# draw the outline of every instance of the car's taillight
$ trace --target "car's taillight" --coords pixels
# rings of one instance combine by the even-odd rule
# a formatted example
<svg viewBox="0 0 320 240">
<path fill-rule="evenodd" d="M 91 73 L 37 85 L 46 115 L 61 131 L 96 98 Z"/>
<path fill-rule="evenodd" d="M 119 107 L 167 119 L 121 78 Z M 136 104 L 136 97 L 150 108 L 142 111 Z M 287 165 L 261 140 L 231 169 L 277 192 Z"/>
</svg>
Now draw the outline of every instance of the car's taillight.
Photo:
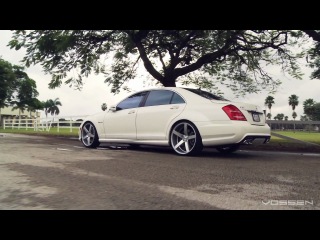
<svg viewBox="0 0 320 240">
<path fill-rule="evenodd" d="M 230 119 L 230 120 L 247 121 L 244 115 L 243 114 L 236 106 L 232 105 L 227 105 L 222 108 L 226 114 L 227 114 Z"/>
</svg>

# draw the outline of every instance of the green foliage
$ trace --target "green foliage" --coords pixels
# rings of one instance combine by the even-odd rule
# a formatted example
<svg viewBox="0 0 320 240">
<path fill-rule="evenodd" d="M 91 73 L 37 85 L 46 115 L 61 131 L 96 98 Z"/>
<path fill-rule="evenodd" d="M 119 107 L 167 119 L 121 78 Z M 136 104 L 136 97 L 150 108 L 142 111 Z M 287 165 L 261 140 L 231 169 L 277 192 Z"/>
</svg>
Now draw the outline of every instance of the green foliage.
<svg viewBox="0 0 320 240">
<path fill-rule="evenodd" d="M 42 102 L 42 105 L 45 112 L 46 117 L 47 117 L 48 113 L 51 113 L 51 115 L 59 115 L 60 111 L 60 110 L 58 106 L 62 106 L 62 104 L 59 99 L 60 98 L 57 98 L 53 100 L 51 99 L 49 99 L 44 102 Z"/>
<path fill-rule="evenodd" d="M 263 89 L 273 92 L 281 82 L 265 71 L 265 66 L 270 65 L 281 66 L 283 71 L 289 73 L 292 77 L 301 79 L 302 74 L 296 60 L 303 57 L 304 52 L 294 53 L 289 49 L 296 44 L 303 35 L 301 31 L 275 30 L 36 30 L 32 31 L 16 30 L 9 44 L 10 47 L 16 49 L 26 48 L 26 54 L 23 61 L 27 67 L 33 64 L 41 64 L 45 72 L 53 75 L 49 87 L 52 88 L 59 87 L 63 82 L 80 89 L 83 83 L 83 77 L 87 77 L 92 73 L 102 73 L 106 75 L 105 82 L 112 86 L 112 92 L 118 92 L 128 80 L 136 79 L 138 66 L 141 62 L 148 73 L 155 79 L 165 86 L 175 86 L 177 81 L 187 84 L 193 83 L 210 91 L 219 91 L 217 84 L 225 85 L 240 95 L 259 91 Z M 70 70 L 74 70 L 74 74 L 70 76 Z M 111 63 L 105 65 L 104 59 Z"/>
<path fill-rule="evenodd" d="M 297 114 L 298 113 L 294 112 L 292 114 L 293 119 L 295 120 L 297 116 Z"/>
<path fill-rule="evenodd" d="M 308 66 L 314 69 L 316 69 L 312 72 L 311 77 L 313 79 L 320 79 L 320 30 L 303 30 L 306 34 L 314 40 L 314 43 L 312 47 L 307 51 L 307 55 L 306 59 L 308 63 Z"/>
<path fill-rule="evenodd" d="M 13 94 L 16 90 L 17 88 L 17 84 L 18 80 L 17 79 L 17 75 L 15 71 L 17 68 L 17 66 L 13 66 L 8 62 L 0 58 L 0 108 L 4 107 L 9 105 Z"/>
<path fill-rule="evenodd" d="M 274 101 L 274 97 L 270 96 L 266 96 L 268 97 L 265 99 L 265 106 L 266 104 L 271 112 L 271 110 L 272 104 L 276 103 Z"/>
<path fill-rule="evenodd" d="M 281 120 L 281 122 L 284 118 L 284 114 L 282 113 L 278 114 L 273 118 L 276 120 Z"/>
<path fill-rule="evenodd" d="M 267 116 L 268 119 L 270 120 L 272 116 L 272 114 L 270 113 L 268 113 Z"/>
<path fill-rule="evenodd" d="M 12 110 L 19 109 L 22 113 L 26 108 L 30 109 L 35 108 L 39 101 L 39 100 L 35 98 L 39 95 L 36 89 L 36 84 L 34 80 L 28 77 L 27 73 L 24 72 L 24 68 L 20 66 L 10 64 L 10 63 L 0 58 L 0 108 L 10 105 L 13 106 Z"/>
<path fill-rule="evenodd" d="M 314 121 L 319 121 L 320 119 L 320 103 L 315 102 L 313 99 L 306 99 L 303 103 L 303 108 L 307 118 Z"/>
<path fill-rule="evenodd" d="M 296 106 L 298 106 L 299 103 L 298 98 L 300 98 L 296 95 L 294 94 L 290 96 L 289 99 L 289 106 L 292 106 L 292 110 L 294 111 Z"/>
</svg>

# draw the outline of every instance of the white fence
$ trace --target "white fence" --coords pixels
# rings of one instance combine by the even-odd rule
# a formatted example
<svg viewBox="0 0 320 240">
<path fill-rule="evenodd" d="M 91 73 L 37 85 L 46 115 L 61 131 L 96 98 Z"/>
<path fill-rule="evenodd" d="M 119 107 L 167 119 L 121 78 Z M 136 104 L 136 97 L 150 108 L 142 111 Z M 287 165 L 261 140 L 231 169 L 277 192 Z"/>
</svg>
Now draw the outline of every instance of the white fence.
<svg viewBox="0 0 320 240">
<path fill-rule="evenodd" d="M 4 119 L 3 129 L 8 129 L 26 129 L 24 130 L 32 129 L 35 131 L 50 131 L 50 129 L 54 129 L 54 131 L 60 132 L 60 129 L 69 129 L 70 133 L 74 129 L 78 129 L 80 125 L 86 116 L 64 116 L 60 117 L 56 116 L 55 118 L 25 118 L 19 119 L 20 118 L 9 119 Z"/>
</svg>

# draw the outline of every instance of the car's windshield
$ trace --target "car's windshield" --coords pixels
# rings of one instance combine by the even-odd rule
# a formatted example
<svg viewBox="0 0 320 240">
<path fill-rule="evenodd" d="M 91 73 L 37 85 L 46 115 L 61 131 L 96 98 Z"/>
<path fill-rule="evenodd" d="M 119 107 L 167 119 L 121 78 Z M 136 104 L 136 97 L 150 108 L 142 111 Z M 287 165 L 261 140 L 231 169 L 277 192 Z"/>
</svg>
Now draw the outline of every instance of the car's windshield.
<svg viewBox="0 0 320 240">
<path fill-rule="evenodd" d="M 198 89 L 184 88 L 185 89 L 194 93 L 198 95 L 208 99 L 211 100 L 230 101 L 220 96 L 215 95 L 209 92 Z"/>
</svg>

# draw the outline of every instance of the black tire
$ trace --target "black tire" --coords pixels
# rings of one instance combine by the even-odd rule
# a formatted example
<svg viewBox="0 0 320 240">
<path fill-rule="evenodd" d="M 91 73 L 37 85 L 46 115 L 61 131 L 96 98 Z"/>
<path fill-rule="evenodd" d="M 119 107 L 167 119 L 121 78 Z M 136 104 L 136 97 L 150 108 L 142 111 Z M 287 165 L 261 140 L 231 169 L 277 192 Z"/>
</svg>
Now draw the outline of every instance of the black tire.
<svg viewBox="0 0 320 240">
<path fill-rule="evenodd" d="M 132 149 L 139 149 L 140 147 L 140 145 L 138 144 L 129 144 L 129 147 L 127 148 Z"/>
<path fill-rule="evenodd" d="M 191 155 L 195 155 L 201 152 L 203 148 L 203 146 L 201 136 L 198 130 L 194 124 L 188 121 L 183 121 L 176 123 L 172 128 L 172 129 L 170 133 L 170 145 L 175 152 L 179 155 L 184 155 L 188 156 Z"/>
<path fill-rule="evenodd" d="M 233 146 L 218 147 L 216 148 L 219 152 L 224 153 L 232 153 L 238 150 L 240 146 L 241 145 L 231 145 Z"/>
<path fill-rule="evenodd" d="M 85 147 L 90 148 L 95 148 L 99 146 L 100 144 L 98 136 L 98 134 L 94 125 L 90 122 L 86 122 L 82 127 L 81 132 L 81 141 Z"/>
</svg>

